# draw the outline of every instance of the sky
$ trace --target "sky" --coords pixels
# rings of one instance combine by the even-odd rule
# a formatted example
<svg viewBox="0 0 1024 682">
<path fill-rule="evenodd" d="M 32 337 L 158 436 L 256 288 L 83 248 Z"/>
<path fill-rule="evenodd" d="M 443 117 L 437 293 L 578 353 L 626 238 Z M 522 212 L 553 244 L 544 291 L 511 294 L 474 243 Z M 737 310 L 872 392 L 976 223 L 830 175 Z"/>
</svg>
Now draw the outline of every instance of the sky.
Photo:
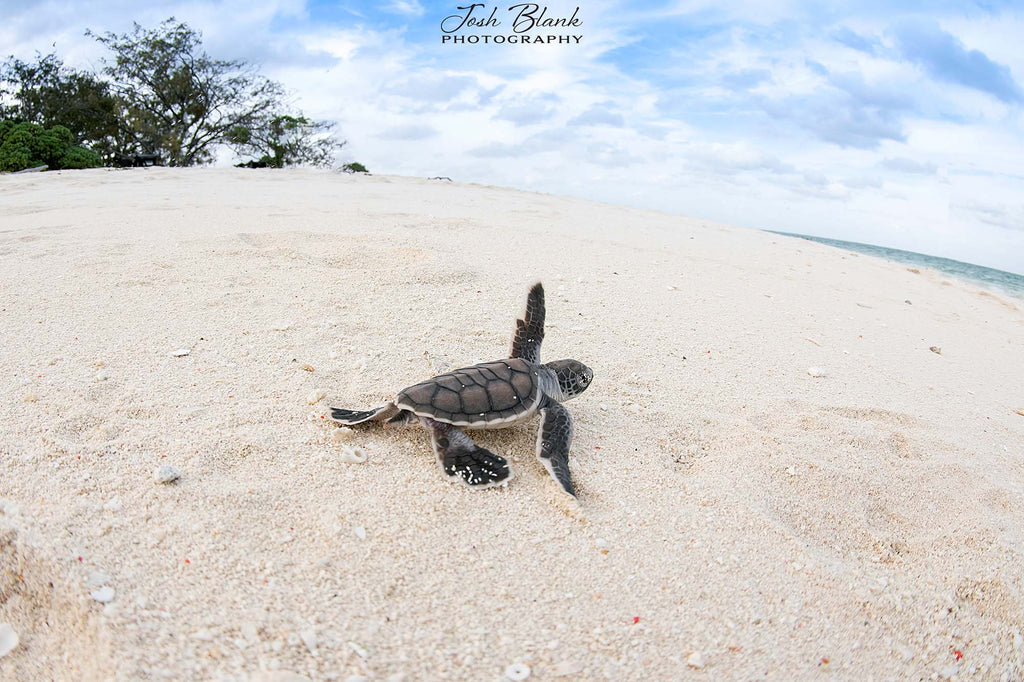
<svg viewBox="0 0 1024 682">
<path fill-rule="evenodd" d="M 484 4 L 471 16 L 485 20 L 493 9 L 498 26 L 453 28 L 468 2 L 308 0 L 156 0 L 0 1 L 0 54 L 27 59 L 54 51 L 73 67 L 100 69 L 105 51 L 84 32 L 130 32 L 133 21 L 152 28 L 171 15 L 202 32 L 206 50 L 216 58 L 246 58 L 287 88 L 295 105 L 313 117 L 337 121 L 344 161 L 357 160 L 374 172 L 498 185 L 667 211 L 717 222 L 870 243 L 947 257 L 1024 274 L 1024 105 L 1024 2 L 763 0 L 741 3 L 702 0 L 547 2 L 545 19 L 577 18 L 575 27 L 513 26 L 518 0 Z M 568 43 L 524 43 L 521 37 L 568 35 Z M 512 36 L 521 40 L 497 44 L 480 36 Z M 445 35 L 467 42 L 441 42 Z"/>
</svg>

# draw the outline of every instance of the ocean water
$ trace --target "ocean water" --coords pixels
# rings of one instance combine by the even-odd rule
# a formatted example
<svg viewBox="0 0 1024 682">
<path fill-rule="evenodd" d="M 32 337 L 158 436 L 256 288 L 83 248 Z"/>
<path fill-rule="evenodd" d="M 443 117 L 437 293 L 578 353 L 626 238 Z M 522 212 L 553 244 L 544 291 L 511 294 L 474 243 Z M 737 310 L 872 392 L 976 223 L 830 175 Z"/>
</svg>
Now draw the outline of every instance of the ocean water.
<svg viewBox="0 0 1024 682">
<path fill-rule="evenodd" d="M 930 268 L 983 287 L 1024 299 L 1024 276 L 1004 271 L 945 258 L 879 246 L 820 237 L 772 231 L 777 234 L 805 239 L 847 250 L 874 256 L 907 265 Z"/>
</svg>

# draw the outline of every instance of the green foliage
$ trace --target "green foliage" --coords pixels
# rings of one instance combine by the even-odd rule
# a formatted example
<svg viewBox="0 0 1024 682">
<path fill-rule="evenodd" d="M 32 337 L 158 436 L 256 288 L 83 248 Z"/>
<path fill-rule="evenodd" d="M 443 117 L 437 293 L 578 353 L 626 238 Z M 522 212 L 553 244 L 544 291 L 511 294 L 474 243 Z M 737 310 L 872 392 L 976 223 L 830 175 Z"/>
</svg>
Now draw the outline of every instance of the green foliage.
<svg viewBox="0 0 1024 682">
<path fill-rule="evenodd" d="M 125 119 L 131 130 L 137 151 L 156 152 L 174 167 L 211 163 L 215 148 L 232 131 L 240 127 L 249 128 L 283 106 L 283 87 L 259 75 L 252 66 L 241 60 L 214 60 L 202 49 L 201 34 L 172 17 L 151 31 L 135 23 L 133 33 L 120 35 L 109 33 L 101 36 L 87 32 L 112 51 L 113 59 L 106 62 L 104 73 L 112 80 L 114 89 L 123 102 Z"/>
<path fill-rule="evenodd" d="M 109 85 L 90 74 L 69 68 L 54 54 L 43 56 L 38 55 L 34 64 L 10 57 L 0 68 L 0 79 L 3 83 L 2 90 L 8 93 L 13 101 L 4 113 L 5 117 L 41 125 L 47 129 L 60 124 L 70 131 L 76 144 L 84 144 L 106 155 L 112 154 L 118 147 L 120 125 L 118 100 L 110 91 Z"/>
<path fill-rule="evenodd" d="M 303 116 L 278 114 L 259 121 L 251 127 L 238 126 L 230 131 L 225 139 L 240 156 L 259 156 L 257 161 L 242 165 L 278 168 L 294 165 L 332 166 L 334 152 L 344 145 L 331 135 L 332 123 L 311 120 Z"/>
<path fill-rule="evenodd" d="M 103 161 L 99 154 L 92 150 L 81 146 L 70 146 L 60 158 L 59 164 L 61 168 L 68 169 L 81 169 L 98 167 L 103 165 Z"/>
<path fill-rule="evenodd" d="M 103 164 L 98 154 L 88 149 L 73 144 L 74 139 L 72 133 L 66 127 L 58 125 L 48 129 L 38 124 L 26 122 L 16 123 L 9 120 L 0 121 L 0 171 L 16 171 L 47 164 L 52 169 L 97 167 Z"/>
<path fill-rule="evenodd" d="M 362 164 L 358 162 L 352 162 L 344 165 L 343 170 L 347 172 L 354 173 L 358 172 L 361 173 L 369 173 L 368 169 Z"/>
<path fill-rule="evenodd" d="M 40 56 L 32 64 L 11 57 L 0 66 L 0 119 L 12 119 L 4 134 L 10 134 L 15 123 L 37 124 L 48 132 L 58 125 L 70 132 L 75 148 L 65 157 L 47 152 L 51 167 L 88 167 L 94 165 L 93 149 L 109 164 L 124 165 L 143 157 L 179 167 L 213 162 L 217 146 L 228 145 L 240 155 L 258 159 L 248 165 L 279 167 L 299 164 L 321 166 L 332 164 L 334 152 L 345 144 L 332 136 L 333 123 L 308 119 L 288 106 L 283 86 L 262 76 L 245 60 L 214 60 L 203 51 L 201 34 L 171 17 L 152 30 L 135 24 L 132 32 L 123 34 L 85 32 L 111 50 L 101 75 L 68 69 L 55 54 Z M 48 142 L 22 129 L 8 147 L 5 163 L 12 168 L 39 158 Z"/>
</svg>

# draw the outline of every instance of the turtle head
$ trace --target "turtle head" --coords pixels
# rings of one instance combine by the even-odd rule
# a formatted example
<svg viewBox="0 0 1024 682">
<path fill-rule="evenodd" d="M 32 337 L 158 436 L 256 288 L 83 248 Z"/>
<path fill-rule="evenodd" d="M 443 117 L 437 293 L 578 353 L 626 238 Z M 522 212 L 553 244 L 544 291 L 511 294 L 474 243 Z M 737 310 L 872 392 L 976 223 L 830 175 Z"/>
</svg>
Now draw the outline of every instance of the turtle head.
<svg viewBox="0 0 1024 682">
<path fill-rule="evenodd" d="M 593 378 L 593 372 L 590 368 L 575 360 L 557 360 L 543 365 L 552 371 L 557 379 L 560 393 L 559 400 L 563 401 L 571 399 L 577 396 L 587 389 Z"/>
</svg>

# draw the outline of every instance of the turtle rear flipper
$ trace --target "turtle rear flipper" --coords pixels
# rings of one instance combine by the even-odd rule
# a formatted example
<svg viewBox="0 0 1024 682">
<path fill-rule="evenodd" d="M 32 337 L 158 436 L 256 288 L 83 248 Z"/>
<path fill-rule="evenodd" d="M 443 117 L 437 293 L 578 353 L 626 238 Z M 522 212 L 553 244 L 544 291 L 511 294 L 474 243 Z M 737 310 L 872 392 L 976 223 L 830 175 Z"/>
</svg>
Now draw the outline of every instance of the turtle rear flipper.
<svg viewBox="0 0 1024 682">
<path fill-rule="evenodd" d="M 384 421 L 392 418 L 400 411 L 392 402 L 373 410 L 363 411 L 356 411 L 338 408 L 331 408 L 331 418 L 340 423 L 346 425 L 355 425 L 370 421 Z"/>
<path fill-rule="evenodd" d="M 428 420 L 428 424 L 432 430 L 432 442 L 438 461 L 447 476 L 459 476 L 464 483 L 475 488 L 484 488 L 504 484 L 508 479 L 511 472 L 506 459 L 478 446 L 460 429 L 449 424 Z"/>
<path fill-rule="evenodd" d="M 538 432 L 536 454 L 539 460 L 567 494 L 576 497 L 571 479 L 568 461 L 571 442 L 573 434 L 573 424 L 571 416 L 567 409 L 557 402 L 552 402 L 540 410 L 541 422 Z"/>
</svg>

